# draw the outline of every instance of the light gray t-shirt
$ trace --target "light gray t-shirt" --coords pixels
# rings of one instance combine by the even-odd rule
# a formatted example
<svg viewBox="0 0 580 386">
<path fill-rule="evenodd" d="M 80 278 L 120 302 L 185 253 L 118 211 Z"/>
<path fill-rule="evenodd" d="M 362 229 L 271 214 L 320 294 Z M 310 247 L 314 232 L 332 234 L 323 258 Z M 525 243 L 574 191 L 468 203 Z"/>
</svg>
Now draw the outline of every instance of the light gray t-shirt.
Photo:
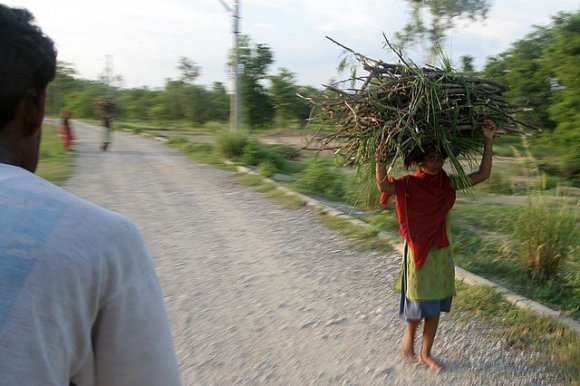
<svg viewBox="0 0 580 386">
<path fill-rule="evenodd" d="M 180 384 L 179 375 L 171 336 L 159 286 L 151 259 L 136 227 L 127 218 L 81 199 L 18 167 L 0 164 L 0 386 L 67 386 L 71 383 L 78 386 L 171 386 Z"/>
</svg>

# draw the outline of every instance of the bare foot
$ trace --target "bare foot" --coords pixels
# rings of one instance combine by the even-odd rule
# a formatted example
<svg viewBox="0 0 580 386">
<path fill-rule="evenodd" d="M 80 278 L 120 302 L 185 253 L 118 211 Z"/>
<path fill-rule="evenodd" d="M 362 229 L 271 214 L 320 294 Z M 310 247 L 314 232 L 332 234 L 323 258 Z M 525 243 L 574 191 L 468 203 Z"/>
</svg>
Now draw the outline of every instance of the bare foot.
<svg viewBox="0 0 580 386">
<path fill-rule="evenodd" d="M 437 373 L 441 372 L 444 369 L 442 365 L 438 363 L 435 359 L 429 356 L 425 356 L 419 355 L 417 358 L 418 363 L 426 366 Z"/>
</svg>

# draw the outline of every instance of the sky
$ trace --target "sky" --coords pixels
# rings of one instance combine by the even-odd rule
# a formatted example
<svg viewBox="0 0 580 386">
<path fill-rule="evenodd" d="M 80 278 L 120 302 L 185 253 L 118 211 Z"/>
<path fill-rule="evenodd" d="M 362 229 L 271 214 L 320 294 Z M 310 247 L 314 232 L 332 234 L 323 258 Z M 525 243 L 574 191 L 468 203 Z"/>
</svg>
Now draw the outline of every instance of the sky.
<svg viewBox="0 0 580 386">
<path fill-rule="evenodd" d="M 177 79 L 180 75 L 177 65 L 180 57 L 188 57 L 202 69 L 197 84 L 209 85 L 218 80 L 231 89 L 231 79 L 226 65 L 229 53 L 233 45 L 232 16 L 219 0 L 140 0 L 3 0 L 5 5 L 28 8 L 35 16 L 38 24 L 55 42 L 59 53 L 59 60 L 72 64 L 80 78 L 96 80 L 103 74 L 108 63 L 114 75 L 119 75 L 123 80 L 117 86 L 125 88 L 143 87 L 162 88 L 168 78 Z M 374 59 L 396 62 L 396 57 L 383 49 L 383 33 L 391 40 L 409 19 L 409 10 L 405 0 L 240 0 L 240 32 L 249 35 L 253 43 L 265 44 L 272 49 L 274 61 L 269 74 L 275 74 L 283 67 L 294 73 L 297 83 L 320 88 L 331 79 L 345 79 L 348 75 L 337 72 L 337 66 L 342 57 L 342 49 L 324 37 L 329 36 L 343 44 Z M 493 0 L 487 20 L 480 22 L 459 22 L 457 27 L 450 31 L 443 49 L 458 67 L 461 55 L 474 56 L 476 69 L 482 69 L 487 57 L 496 55 L 508 49 L 513 42 L 523 38 L 533 30 L 533 25 L 548 25 L 552 16 L 561 11 L 575 12 L 580 9 L 580 0 Z M 420 57 L 419 51 L 407 53 L 412 57 Z M 234 0 L 222 0 L 232 8 Z"/>
</svg>

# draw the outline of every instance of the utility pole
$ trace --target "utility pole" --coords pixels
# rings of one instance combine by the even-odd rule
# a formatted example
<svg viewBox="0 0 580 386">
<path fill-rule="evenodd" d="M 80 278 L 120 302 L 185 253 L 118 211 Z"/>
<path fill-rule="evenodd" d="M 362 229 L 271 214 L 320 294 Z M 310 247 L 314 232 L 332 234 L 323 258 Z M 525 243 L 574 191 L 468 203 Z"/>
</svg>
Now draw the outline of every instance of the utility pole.
<svg viewBox="0 0 580 386">
<path fill-rule="evenodd" d="M 239 68 L 239 33 L 240 35 L 239 26 L 239 0 L 234 0 L 234 5 L 232 10 L 224 0 L 219 0 L 224 7 L 232 16 L 233 26 L 232 24 L 234 42 L 233 43 L 234 48 L 233 49 L 233 83 L 234 89 L 232 93 L 230 112 L 230 117 L 231 131 L 236 132 L 239 130 L 240 122 L 240 91 Z"/>
<path fill-rule="evenodd" d="M 110 90 L 112 78 L 113 71 L 112 66 L 112 56 L 110 55 L 106 55 L 105 58 L 105 67 L 104 78 L 107 89 L 107 94 L 110 98 L 111 96 L 111 90 Z"/>
<path fill-rule="evenodd" d="M 105 66 L 103 74 L 101 78 L 105 85 L 105 92 L 99 103 L 100 112 L 103 116 L 102 118 L 108 117 L 113 114 L 114 110 L 114 104 L 113 102 L 114 94 L 112 85 L 114 77 L 113 68 L 113 59 L 112 55 L 107 54 L 105 57 Z"/>
</svg>

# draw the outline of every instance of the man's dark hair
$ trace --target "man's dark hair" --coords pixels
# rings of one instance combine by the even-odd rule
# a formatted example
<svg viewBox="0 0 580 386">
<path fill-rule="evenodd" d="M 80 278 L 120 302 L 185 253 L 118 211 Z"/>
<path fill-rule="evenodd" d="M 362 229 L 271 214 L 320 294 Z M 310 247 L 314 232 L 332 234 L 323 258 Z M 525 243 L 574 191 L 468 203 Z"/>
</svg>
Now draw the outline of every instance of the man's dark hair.
<svg viewBox="0 0 580 386">
<path fill-rule="evenodd" d="M 39 95 L 54 78 L 56 73 L 56 51 L 53 41 L 43 33 L 39 27 L 34 24 L 34 17 L 28 10 L 8 7 L 0 3 L 0 130 L 15 118 L 19 103 L 27 96 L 34 97 Z"/>
</svg>

